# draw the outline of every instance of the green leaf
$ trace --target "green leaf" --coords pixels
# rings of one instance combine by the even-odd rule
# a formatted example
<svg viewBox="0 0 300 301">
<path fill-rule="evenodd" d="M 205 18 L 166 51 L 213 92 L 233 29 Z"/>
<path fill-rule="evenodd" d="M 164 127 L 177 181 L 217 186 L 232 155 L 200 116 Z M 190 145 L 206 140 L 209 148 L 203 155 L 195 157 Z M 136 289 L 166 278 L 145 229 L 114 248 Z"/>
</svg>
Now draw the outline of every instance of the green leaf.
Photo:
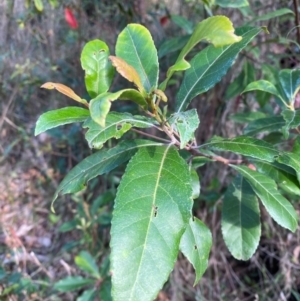
<svg viewBox="0 0 300 301">
<path fill-rule="evenodd" d="M 107 116 L 106 121 L 105 127 L 101 126 L 90 118 L 83 124 L 83 128 L 89 128 L 85 135 L 90 147 L 100 149 L 106 141 L 112 138 L 120 139 L 125 133 L 133 127 L 144 128 L 148 128 L 153 126 L 153 121 L 148 118 L 141 116 L 134 116 L 129 113 L 110 112 Z"/>
<path fill-rule="evenodd" d="M 294 153 L 300 155 L 300 136 L 297 136 L 294 142 L 292 153 Z"/>
<path fill-rule="evenodd" d="M 75 257 L 75 262 L 78 267 L 82 270 L 88 273 L 92 276 L 98 279 L 102 278 L 101 277 L 98 267 L 95 260 L 88 251 L 81 251 L 78 256 Z"/>
<path fill-rule="evenodd" d="M 172 21 L 186 32 L 186 33 L 191 34 L 192 34 L 193 30 L 193 26 L 192 22 L 191 22 L 187 19 L 186 18 L 179 15 L 172 15 L 171 18 Z"/>
<path fill-rule="evenodd" d="M 297 178 L 300 184 L 300 155 L 299 153 L 289 152 L 281 152 L 279 156 L 278 156 L 276 160 L 280 163 L 281 163 L 288 166 L 292 168 L 296 171 Z"/>
<path fill-rule="evenodd" d="M 158 50 L 158 57 L 161 58 L 168 54 L 169 54 L 182 49 L 186 44 L 190 38 L 192 36 L 190 35 L 184 35 L 186 36 L 181 36 L 168 39 L 163 42 L 160 46 Z"/>
<path fill-rule="evenodd" d="M 189 170 L 187 164 L 179 155 L 176 149 L 170 146 L 150 147 L 140 149 L 130 162 L 118 188 L 113 215 L 111 233 L 112 296 L 115 301 L 152 301 L 167 279 L 176 261 L 181 237 L 187 225 L 191 214 L 192 202 L 191 197 L 192 193 Z"/>
<path fill-rule="evenodd" d="M 34 0 L 34 2 L 36 9 L 40 12 L 44 11 L 43 10 L 43 6 L 44 8 L 42 0 Z"/>
<path fill-rule="evenodd" d="M 286 105 L 286 103 L 281 94 L 277 89 L 271 82 L 264 80 L 257 80 L 259 81 L 255 81 L 249 84 L 242 93 L 244 93 L 252 91 L 261 91 L 269 93 L 276 96 Z"/>
<path fill-rule="evenodd" d="M 82 122 L 86 120 L 90 115 L 89 110 L 78 107 L 66 107 L 64 108 L 50 111 L 45 113 L 41 115 L 37 121 L 35 131 L 35 136 L 50 129 L 55 128 L 55 127 L 76 122 Z"/>
<path fill-rule="evenodd" d="M 74 193 L 79 191 L 83 189 L 88 181 L 98 176 L 109 172 L 118 166 L 127 161 L 134 155 L 139 148 L 155 145 L 161 145 L 161 143 L 156 143 L 151 141 L 145 140 L 133 140 L 131 141 L 125 141 L 121 142 L 116 146 L 108 150 L 106 149 L 101 150 L 84 159 L 69 172 L 60 184 L 57 189 L 53 198 L 53 202 L 58 196 L 58 194 Z"/>
<path fill-rule="evenodd" d="M 252 19 L 248 24 L 260 21 L 265 21 L 269 20 L 273 18 L 279 17 L 286 14 L 293 14 L 295 13 L 291 10 L 286 8 L 281 8 L 283 9 L 277 9 L 279 10 L 272 11 L 269 13 L 267 13 Z"/>
<path fill-rule="evenodd" d="M 289 104 L 292 108 L 294 107 L 295 97 L 298 92 L 300 88 L 300 69 L 293 69 L 295 70 L 288 69 L 284 69 L 279 72 L 279 80 L 281 88 L 284 93 L 285 99 Z"/>
<path fill-rule="evenodd" d="M 254 164 L 259 172 L 262 173 L 271 178 L 276 182 L 277 182 L 280 188 L 289 193 L 297 195 L 300 195 L 300 189 L 299 184 L 295 175 L 290 173 L 286 171 L 282 165 L 277 163 L 259 162 L 254 162 Z"/>
<path fill-rule="evenodd" d="M 286 139 L 288 138 L 289 134 L 289 129 L 293 129 L 299 127 L 300 125 L 300 110 L 293 110 L 285 109 L 287 110 L 283 110 L 281 114 L 283 117 L 286 123 L 286 124 L 283 128 L 283 132 Z"/>
<path fill-rule="evenodd" d="M 293 232 L 296 230 L 298 222 L 298 217 L 296 212 L 290 202 L 285 198 L 278 192 L 277 187 L 275 181 L 270 178 L 247 167 L 243 166 L 237 166 L 229 165 L 233 168 L 239 172 L 249 183 L 254 191 L 260 199 L 268 212 L 271 216 L 279 225 L 292 231 Z"/>
<path fill-rule="evenodd" d="M 81 288 L 88 285 L 96 283 L 95 282 L 95 280 L 93 279 L 84 278 L 80 276 L 70 276 L 68 277 L 63 279 L 59 281 L 54 284 L 54 289 L 56 289 L 62 292 L 67 292 L 80 289 Z"/>
<path fill-rule="evenodd" d="M 195 199 L 199 197 L 201 188 L 200 183 L 200 182 L 198 174 L 194 168 L 191 168 L 190 171 L 191 183 L 192 191 L 192 198 Z"/>
<path fill-rule="evenodd" d="M 224 196 L 222 210 L 222 232 L 225 243 L 232 255 L 239 260 L 248 260 L 254 253 L 258 246 L 261 233 L 261 231 L 259 204 L 257 198 L 248 182 L 243 177 L 238 176 L 228 188 Z"/>
<path fill-rule="evenodd" d="M 234 62 L 237 55 L 261 30 L 260 28 L 250 27 L 244 27 L 236 30 L 237 34 L 241 35 L 242 39 L 241 41 L 227 46 L 216 48 L 212 45 L 207 47 L 193 58 L 190 63 L 191 64 L 191 68 L 185 72 L 184 78 L 176 97 L 176 111 L 183 111 L 194 97 L 209 90 L 211 88 L 225 75 Z"/>
<path fill-rule="evenodd" d="M 222 7 L 229 8 L 227 7 L 233 8 L 237 8 L 249 6 L 249 2 L 246 0 L 215 0 L 215 4 L 220 6 Z"/>
<path fill-rule="evenodd" d="M 247 127 L 244 130 L 244 134 L 247 135 L 255 135 L 259 133 L 266 132 L 274 132 L 281 131 L 281 129 L 285 124 L 285 122 L 282 116 L 275 116 L 273 117 L 268 117 L 255 120 L 249 123 Z"/>
<path fill-rule="evenodd" d="M 210 231 L 208 227 L 200 220 L 195 217 L 193 218 L 191 217 L 188 225 L 181 239 L 180 244 L 180 249 L 181 251 L 193 266 L 196 272 L 196 277 L 194 283 L 196 285 L 204 273 L 208 266 L 208 260 L 209 254 L 212 244 L 212 236 Z"/>
<path fill-rule="evenodd" d="M 131 100 L 139 105 L 144 108 L 147 107 L 146 101 L 140 92 L 134 89 L 126 89 L 113 93 L 104 93 L 99 95 L 95 98 L 91 100 L 90 105 L 90 111 L 92 119 L 96 122 L 103 127 L 105 127 L 105 120 L 108 113 L 111 107 L 111 102 L 118 99 L 123 100 Z"/>
<path fill-rule="evenodd" d="M 258 119 L 262 119 L 262 118 L 266 117 L 266 114 L 262 112 L 258 111 L 254 112 L 240 113 L 238 113 L 231 115 L 230 114 L 230 119 L 238 123 L 248 123 L 252 121 L 254 121 Z"/>
<path fill-rule="evenodd" d="M 195 139 L 194 134 L 195 131 L 198 127 L 200 122 L 198 116 L 197 110 L 196 109 L 192 109 L 184 112 L 181 112 L 173 114 L 169 120 L 169 121 L 171 125 L 175 130 L 179 132 L 180 136 L 180 148 L 183 149 L 187 144 L 190 140 L 194 140 Z"/>
<path fill-rule="evenodd" d="M 248 61 L 245 61 L 243 68 L 241 72 L 228 87 L 226 90 L 225 97 L 226 100 L 230 99 L 239 95 L 240 95 L 247 85 L 255 80 L 255 70 L 256 72 L 254 65 Z"/>
<path fill-rule="evenodd" d="M 158 80 L 158 60 L 157 51 L 150 33 L 144 26 L 137 24 L 129 24 L 119 35 L 117 40 L 116 47 L 116 55 L 122 59 L 136 70 L 147 93 L 149 93 L 153 87 L 156 88 Z"/>
<path fill-rule="evenodd" d="M 108 278 L 106 278 L 101 284 L 101 286 L 99 292 L 99 299 L 102 301 L 112 301 L 111 292 L 111 281 L 110 277 Z"/>
<path fill-rule="evenodd" d="M 206 157 L 201 156 L 197 156 L 197 157 L 192 158 L 192 166 L 195 170 L 196 169 L 203 166 L 207 163 L 210 162 L 214 162 L 214 160 Z"/>
<path fill-rule="evenodd" d="M 49 0 L 49 2 L 51 6 L 53 9 L 58 7 L 59 3 L 58 4 L 58 0 Z"/>
<path fill-rule="evenodd" d="M 85 290 L 80 297 L 77 298 L 76 301 L 91 301 L 95 300 L 94 296 L 96 291 L 94 288 L 93 289 Z"/>
<path fill-rule="evenodd" d="M 234 153 L 262 160 L 269 162 L 273 162 L 275 159 L 275 157 L 279 155 L 279 151 L 270 144 L 264 141 L 250 137 L 246 136 L 239 136 L 231 139 L 214 136 L 211 140 L 204 144 L 200 146 L 200 148 L 204 147 L 204 146 L 214 150 L 235 152 Z"/>
<path fill-rule="evenodd" d="M 205 40 L 211 43 L 216 47 L 220 47 L 226 45 L 238 42 L 243 38 L 235 35 L 233 26 L 231 22 L 227 17 L 223 16 L 214 16 L 204 20 L 197 25 L 191 37 L 185 46 L 180 53 L 174 65 L 170 67 L 167 73 L 167 78 L 160 86 L 161 91 L 165 89 L 169 80 L 174 73 L 178 71 L 183 71 L 191 67 L 191 66 L 185 59 L 186 56 L 200 41 Z"/>
<path fill-rule="evenodd" d="M 92 40 L 85 45 L 82 51 L 80 60 L 82 67 L 85 71 L 85 82 L 86 88 L 90 96 L 94 98 L 103 93 L 108 91 L 112 82 L 114 75 L 114 69 L 112 65 L 108 59 L 109 54 L 109 49 L 106 43 L 100 40 Z"/>
</svg>

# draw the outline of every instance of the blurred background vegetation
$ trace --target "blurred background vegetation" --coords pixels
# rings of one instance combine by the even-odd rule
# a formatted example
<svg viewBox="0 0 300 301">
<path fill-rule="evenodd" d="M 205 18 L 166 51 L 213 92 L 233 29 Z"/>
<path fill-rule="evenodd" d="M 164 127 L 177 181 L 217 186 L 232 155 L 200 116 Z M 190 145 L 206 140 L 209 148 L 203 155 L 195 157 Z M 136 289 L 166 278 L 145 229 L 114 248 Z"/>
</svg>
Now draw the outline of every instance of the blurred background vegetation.
<svg viewBox="0 0 300 301">
<path fill-rule="evenodd" d="M 278 110 L 276 103 L 266 93 L 239 95 L 248 83 L 262 78 L 272 80 L 276 71 L 286 68 L 299 68 L 300 56 L 300 37 L 297 1 L 270 0 L 262 1 L 250 0 L 246 7 L 247 1 L 177 0 L 106 0 L 1 0 L 0 5 L 0 169 L 0 300 L 110 300 L 109 249 L 109 229 L 114 197 L 122 174 L 122 168 L 91 181 L 86 189 L 78 194 L 60 198 L 55 204 L 56 214 L 50 211 L 51 198 L 58 184 L 67 172 L 92 151 L 85 142 L 81 127 L 75 125 L 61 127 L 35 137 L 33 133 L 37 117 L 47 111 L 65 106 L 72 102 L 55 91 L 45 91 L 39 88 L 43 83 L 50 81 L 62 83 L 70 87 L 79 95 L 88 100 L 84 85 L 84 74 L 80 65 L 80 54 L 85 42 L 94 39 L 105 40 L 113 53 L 117 35 L 128 23 L 137 22 L 146 25 L 152 34 L 159 52 L 163 78 L 168 66 L 173 62 L 196 24 L 211 15 L 224 14 L 231 19 L 235 27 L 250 24 L 267 26 L 270 34 L 260 34 L 238 58 L 230 71 L 214 89 L 197 97 L 190 106 L 197 108 L 201 122 L 197 135 L 198 143 L 202 143 L 215 134 L 225 137 L 241 134 L 246 121 L 236 113 L 251 112 L 254 108 L 262 114 Z M 190 264 L 180 256 L 175 268 L 157 300 L 164 301 L 225 300 L 300 301 L 300 230 L 293 234 L 276 225 L 262 209 L 262 236 L 259 247 L 253 258 L 245 262 L 235 260 L 229 253 L 222 239 L 220 224 L 220 209 L 230 173 L 221 166 L 209 164 L 199 170 L 202 194 L 195 202 L 194 213 L 211 228 L 213 235 L 213 244 L 208 269 L 199 284 L 193 287 L 194 273 Z M 91 267 L 95 262 L 99 267 L 103 279 L 78 286 L 53 284 L 70 275 L 87 277 L 87 271 L 80 263 L 80 258 L 86 259 Z M 181 77 L 179 74 L 167 91 L 171 105 Z M 272 133 L 264 138 L 281 143 L 281 133 Z M 136 110 L 128 104 L 121 103 L 115 110 Z M 113 90 L 123 86 L 123 79 L 116 77 Z M 300 211 L 299 199 L 292 199 L 293 205 Z M 95 293 L 92 297 L 88 293 L 90 287 Z M 116 142 L 110 141 L 108 147 Z"/>
</svg>

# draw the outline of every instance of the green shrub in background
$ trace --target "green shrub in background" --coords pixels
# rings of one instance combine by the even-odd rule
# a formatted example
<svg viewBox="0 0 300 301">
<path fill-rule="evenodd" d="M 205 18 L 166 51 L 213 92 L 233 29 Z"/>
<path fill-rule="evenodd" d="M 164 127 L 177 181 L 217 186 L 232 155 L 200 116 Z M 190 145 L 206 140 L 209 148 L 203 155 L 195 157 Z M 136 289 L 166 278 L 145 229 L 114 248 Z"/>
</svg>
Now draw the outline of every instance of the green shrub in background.
<svg viewBox="0 0 300 301">
<path fill-rule="evenodd" d="M 75 166 L 60 184 L 55 194 L 53 201 L 60 195 L 77 192 L 83 189 L 88 181 L 99 175 L 105 174 L 129 160 L 117 192 L 113 212 L 110 245 L 111 249 L 110 264 L 112 283 L 112 298 L 117 301 L 130 300 L 141 301 L 153 300 L 167 279 L 175 263 L 180 250 L 192 264 L 196 274 L 195 284 L 199 281 L 207 266 L 212 239 L 209 228 L 192 214 L 193 200 L 199 196 L 200 186 L 196 169 L 210 162 L 231 167 L 236 177 L 225 192 L 222 209 L 222 231 L 225 243 L 233 256 L 238 259 L 247 260 L 253 255 L 259 243 L 261 228 L 259 199 L 272 218 L 283 227 L 295 232 L 299 218 L 285 195 L 299 196 L 300 166 L 300 142 L 297 131 L 300 124 L 300 111 L 295 108 L 295 97 L 300 85 L 299 70 L 282 70 L 278 75 L 278 83 L 262 80 L 251 83 L 244 89 L 244 93 L 255 90 L 263 91 L 275 95 L 282 109 L 276 116 L 249 115 L 235 116 L 244 122 L 251 117 L 253 121 L 246 127 L 243 135 L 232 137 L 214 137 L 199 145 L 194 136 L 195 131 L 201 124 L 195 109 L 187 109 L 191 100 L 215 86 L 227 72 L 240 52 L 263 30 L 259 27 L 245 26 L 235 30 L 227 16 L 214 16 L 199 23 L 184 44 L 174 64 L 169 68 L 165 79 L 159 83 L 159 70 L 158 55 L 149 31 L 143 25 L 129 24 L 118 36 L 114 57 L 104 41 L 94 40 L 87 43 L 83 49 L 81 56 L 82 67 L 85 71 L 85 84 L 92 101 L 86 101 L 63 84 L 48 82 L 42 86 L 48 89 L 56 89 L 86 107 L 68 107 L 43 114 L 38 120 L 35 131 L 36 135 L 55 127 L 75 122 L 83 122 L 89 146 L 98 150 Z M 66 278 L 55 285 L 62 292 L 93 284 L 78 300 L 93 300 L 102 282 L 107 280 L 107 269 L 101 272 L 90 255 L 84 252 L 75 259 L 77 265 L 91 275 L 90 279 L 78 277 Z M 185 72 L 175 99 L 175 110 L 168 108 L 168 98 L 165 91 L 171 78 L 178 72 Z M 112 111 L 111 107 L 121 100 L 130 100 L 138 106 L 140 114 Z M 116 71 L 135 86 L 117 91 L 109 90 Z M 275 130 L 283 133 L 284 145 L 254 137 L 262 132 Z M 187 56 L 201 40 L 212 43 L 187 61 Z M 148 139 L 128 139 L 125 134 L 132 130 Z M 215 152 L 220 151 L 234 153 L 240 157 L 229 159 Z M 121 139 L 116 145 L 110 148 L 103 146 L 111 138 Z M 292 150 L 286 150 L 285 145 L 293 145 Z"/>
</svg>

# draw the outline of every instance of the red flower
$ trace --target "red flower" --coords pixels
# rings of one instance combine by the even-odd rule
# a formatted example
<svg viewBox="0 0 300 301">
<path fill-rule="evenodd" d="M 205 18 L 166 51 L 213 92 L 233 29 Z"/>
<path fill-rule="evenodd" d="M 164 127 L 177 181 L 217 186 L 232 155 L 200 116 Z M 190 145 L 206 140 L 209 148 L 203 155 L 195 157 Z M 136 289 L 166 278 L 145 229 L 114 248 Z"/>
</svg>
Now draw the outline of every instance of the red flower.
<svg viewBox="0 0 300 301">
<path fill-rule="evenodd" d="M 72 9 L 66 8 L 65 9 L 65 19 L 67 23 L 68 23 L 70 27 L 74 29 L 78 28 L 78 23 L 71 10 Z"/>
</svg>

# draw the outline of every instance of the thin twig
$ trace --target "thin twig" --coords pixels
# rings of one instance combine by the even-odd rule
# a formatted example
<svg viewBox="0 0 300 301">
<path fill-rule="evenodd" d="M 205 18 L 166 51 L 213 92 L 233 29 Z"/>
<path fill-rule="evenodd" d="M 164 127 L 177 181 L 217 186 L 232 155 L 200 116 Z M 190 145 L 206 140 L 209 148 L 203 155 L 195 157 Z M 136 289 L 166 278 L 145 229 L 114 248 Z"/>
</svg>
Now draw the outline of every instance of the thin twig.
<svg viewBox="0 0 300 301">
<path fill-rule="evenodd" d="M 131 130 L 137 133 L 151 138 L 162 141 L 168 143 L 172 142 L 166 139 L 162 138 L 161 138 L 145 132 L 132 128 L 131 129 Z"/>
<path fill-rule="evenodd" d="M 300 43 L 300 34 L 299 19 L 298 4 L 298 0 L 293 0 L 294 7 L 295 17 L 295 25 L 297 28 L 297 42 Z"/>
<path fill-rule="evenodd" d="M 235 159 L 237 160 L 231 159 L 227 159 L 223 157 L 219 156 L 210 156 L 203 154 L 197 150 L 190 148 L 189 150 L 192 154 L 193 156 L 198 157 L 196 156 L 201 156 L 217 161 L 222 163 L 226 165 L 231 164 L 241 164 L 246 161 L 239 159 Z"/>
<path fill-rule="evenodd" d="M 13 91 L 6 106 L 4 107 L 0 121 L 0 131 L 2 127 L 4 122 L 5 118 L 10 106 L 15 98 L 16 95 L 18 90 L 18 89 L 17 85 L 13 90 Z"/>
</svg>

